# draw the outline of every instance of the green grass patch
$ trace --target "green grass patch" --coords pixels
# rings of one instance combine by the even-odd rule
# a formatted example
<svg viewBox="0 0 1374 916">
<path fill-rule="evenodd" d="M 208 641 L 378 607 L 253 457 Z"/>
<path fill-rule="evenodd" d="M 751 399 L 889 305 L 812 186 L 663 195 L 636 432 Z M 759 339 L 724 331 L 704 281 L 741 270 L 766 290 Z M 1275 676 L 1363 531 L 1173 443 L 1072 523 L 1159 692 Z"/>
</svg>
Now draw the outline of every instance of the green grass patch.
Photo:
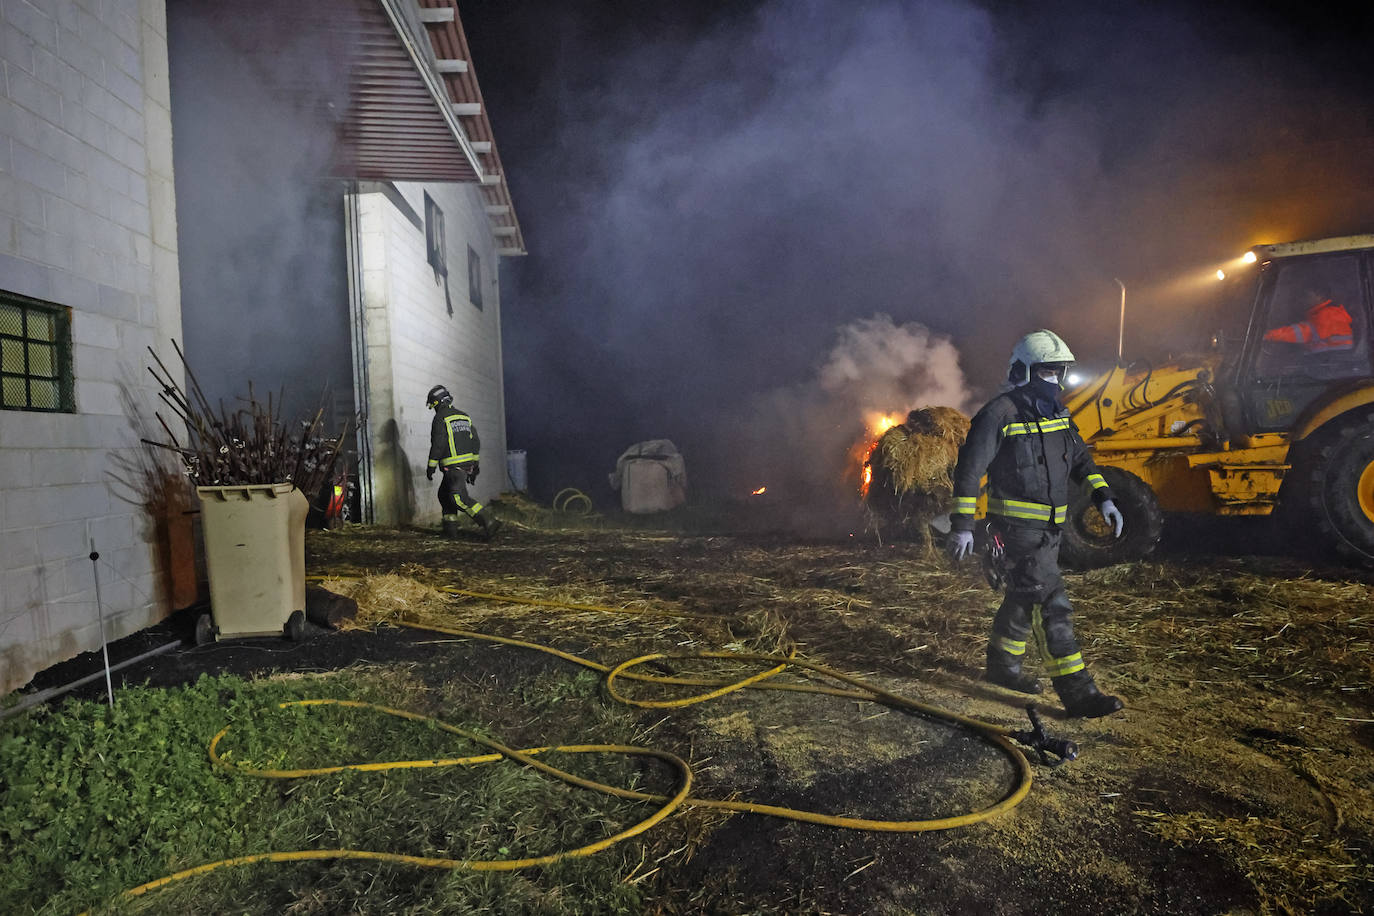
<svg viewBox="0 0 1374 916">
<path fill-rule="evenodd" d="M 276 851 L 346 848 L 445 858 L 500 859 L 539 856 L 591 843 L 644 818 L 653 808 L 573 787 L 510 761 L 476 766 L 341 773 L 282 781 L 258 778 L 213 768 L 205 748 L 219 729 L 230 727 L 218 750 L 231 763 L 281 769 L 472 755 L 485 749 L 429 723 L 406 721 L 373 711 L 330 706 L 276 708 L 283 701 L 324 697 L 359 700 L 437 715 L 450 724 L 507 742 L 489 696 L 466 706 L 450 683 L 434 689 L 398 682 L 394 671 L 356 669 L 339 674 L 257 681 L 207 676 L 181 689 L 130 688 L 120 692 L 114 711 L 101 701 L 39 709 L 0 728 L 0 913 L 67 914 L 91 908 L 98 912 L 294 913 L 626 913 L 642 911 L 640 888 L 624 881 L 644 855 L 639 837 L 592 856 L 510 873 L 451 871 L 355 860 L 257 864 L 217 869 L 124 902 L 122 891 L 183 869 L 231 857 Z M 559 742 L 633 743 L 633 718 L 602 703 L 592 680 L 570 671 L 566 678 L 540 678 L 539 697 L 511 695 L 510 708 L 528 730 L 526 703 L 556 698 L 560 731 L 575 731 L 579 723 L 595 734 L 564 734 Z M 664 768 L 617 756 L 556 754 L 546 757 L 555 766 L 613 785 L 667 791 L 673 776 Z"/>
</svg>

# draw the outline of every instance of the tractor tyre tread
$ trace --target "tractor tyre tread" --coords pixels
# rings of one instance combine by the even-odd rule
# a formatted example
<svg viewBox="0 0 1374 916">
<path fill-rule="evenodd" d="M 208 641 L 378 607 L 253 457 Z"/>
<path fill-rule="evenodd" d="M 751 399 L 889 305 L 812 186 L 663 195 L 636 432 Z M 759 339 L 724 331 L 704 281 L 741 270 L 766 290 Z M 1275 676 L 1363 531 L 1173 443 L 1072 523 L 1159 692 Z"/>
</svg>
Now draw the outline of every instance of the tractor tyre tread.
<svg viewBox="0 0 1374 916">
<path fill-rule="evenodd" d="M 1307 506 L 1319 535 L 1341 558 L 1362 565 L 1374 565 L 1374 522 L 1360 506 L 1358 486 L 1361 477 L 1374 463 L 1374 408 L 1360 411 L 1340 422 L 1314 451 L 1305 475 Z"/>
<path fill-rule="evenodd" d="M 1114 500 L 1124 519 L 1124 528 L 1121 538 L 1095 535 L 1085 524 L 1097 510 L 1092 498 L 1092 488 L 1085 484 L 1071 502 L 1060 551 L 1064 565 L 1078 569 L 1095 568 L 1143 559 L 1151 554 L 1158 543 L 1163 528 L 1163 514 L 1155 494 L 1149 484 L 1132 472 L 1110 466 L 1099 466 L 1098 470 L 1112 491 Z"/>
</svg>

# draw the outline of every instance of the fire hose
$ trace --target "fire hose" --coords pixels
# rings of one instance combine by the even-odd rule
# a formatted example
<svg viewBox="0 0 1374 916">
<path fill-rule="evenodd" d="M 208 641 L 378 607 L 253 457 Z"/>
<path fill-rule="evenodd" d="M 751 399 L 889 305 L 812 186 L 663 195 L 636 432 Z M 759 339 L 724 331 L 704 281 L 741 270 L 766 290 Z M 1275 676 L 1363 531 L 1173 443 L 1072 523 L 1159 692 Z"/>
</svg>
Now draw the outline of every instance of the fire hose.
<svg viewBox="0 0 1374 916">
<path fill-rule="evenodd" d="M 594 512 L 591 498 L 578 489 L 570 487 L 560 490 L 550 502 L 555 511 L 586 516 Z"/>
<path fill-rule="evenodd" d="M 673 708 L 689 706 L 744 689 L 778 689 L 869 701 L 939 719 L 974 731 L 1001 749 L 1016 769 L 1016 784 L 1005 796 L 988 807 L 956 816 L 915 820 L 886 820 L 839 816 L 759 803 L 692 797 L 693 774 L 689 764 L 669 751 L 624 745 L 568 745 L 516 749 L 429 716 L 358 701 L 331 699 L 300 700 L 278 704 L 278 708 L 329 705 L 371 710 L 404 719 L 425 722 L 490 749 L 492 753 L 464 757 L 338 765 L 307 769 L 283 770 L 253 768 L 224 761 L 217 749 L 230 730 L 228 725 L 211 739 L 207 751 L 213 766 L 238 775 L 266 779 L 296 779 L 347 771 L 379 772 L 388 770 L 477 765 L 508 759 L 539 770 L 573 785 L 631 800 L 655 803 L 659 808 L 639 822 L 597 842 L 543 856 L 495 860 L 424 857 L 360 849 L 326 849 L 264 852 L 211 862 L 159 878 L 122 892 L 122 899 L 131 899 L 173 883 L 223 868 L 257 863 L 357 859 L 453 870 L 508 871 L 588 856 L 646 831 L 683 805 L 766 815 L 848 829 L 890 832 L 927 832 L 974 824 L 1010 810 L 1027 796 L 1033 779 L 1029 760 L 1012 742 L 1027 746 L 1045 766 L 1056 767 L 1078 756 L 1074 742 L 1047 734 L 1033 705 L 1026 706 L 1032 728 L 1020 731 L 956 713 L 874 686 L 859 678 L 793 655 L 723 652 L 643 655 L 610 667 L 542 644 L 430 624 L 397 621 L 402 626 L 541 651 L 605 674 L 607 691 L 620 702 L 642 708 Z M 679 769 L 680 783 L 673 794 L 665 795 L 624 789 L 580 777 L 535 758 L 546 753 L 615 753 L 658 758 Z M 652 661 L 698 658 L 750 661 L 771 665 L 765 671 L 737 680 L 635 674 L 631 669 Z M 672 686 L 706 688 L 705 692 L 674 700 L 630 699 L 615 687 L 618 679 Z M 850 686 L 841 688 L 820 685 L 775 682 L 770 679 L 790 667 L 805 669 Z"/>
</svg>

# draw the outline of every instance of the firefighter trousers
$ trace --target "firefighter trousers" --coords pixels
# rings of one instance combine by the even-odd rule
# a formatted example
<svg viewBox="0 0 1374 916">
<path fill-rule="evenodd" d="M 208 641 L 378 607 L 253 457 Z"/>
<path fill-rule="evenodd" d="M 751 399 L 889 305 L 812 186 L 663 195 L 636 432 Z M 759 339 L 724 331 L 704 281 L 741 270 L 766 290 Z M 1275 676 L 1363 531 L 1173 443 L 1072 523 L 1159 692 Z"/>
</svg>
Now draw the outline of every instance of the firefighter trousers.
<svg viewBox="0 0 1374 916">
<path fill-rule="evenodd" d="M 443 477 L 438 490 L 438 498 L 442 508 L 442 512 L 445 517 L 455 517 L 461 511 L 476 519 L 484 507 L 471 496 L 467 487 L 467 477 L 468 469 L 457 465 L 442 468 Z"/>
<path fill-rule="evenodd" d="M 1058 565 L 1058 556 L 1061 534 L 1057 529 L 1040 529 L 1004 523 L 1000 521 L 993 526 L 1004 543 L 1007 586 L 1005 597 L 994 618 L 989 645 L 989 661 L 1010 672 L 1019 672 L 1030 637 L 1038 644 L 1045 673 L 1055 679 L 1085 671 L 1085 666 L 1072 624 L 1072 609 Z"/>
</svg>

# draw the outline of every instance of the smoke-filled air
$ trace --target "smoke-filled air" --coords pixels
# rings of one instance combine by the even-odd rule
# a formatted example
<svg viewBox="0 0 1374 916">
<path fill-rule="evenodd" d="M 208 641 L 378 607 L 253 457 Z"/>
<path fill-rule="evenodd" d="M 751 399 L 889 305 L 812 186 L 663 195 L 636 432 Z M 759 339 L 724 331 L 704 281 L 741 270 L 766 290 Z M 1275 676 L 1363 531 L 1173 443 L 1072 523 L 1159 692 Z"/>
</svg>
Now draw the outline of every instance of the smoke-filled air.
<svg viewBox="0 0 1374 916">
<path fill-rule="evenodd" d="M 1220 318 L 1208 311 L 1215 267 L 1255 244 L 1374 229 L 1371 115 L 1348 68 L 1337 79 L 1321 50 L 1259 17 L 1169 3 L 1012 5 L 1004 10 L 945 0 L 789 1 L 695 13 L 575 5 L 527 24 L 519 13 L 478 6 L 470 18 L 476 54 L 486 61 L 489 100 L 531 254 L 506 268 L 504 324 L 511 445 L 529 450 L 531 480 L 542 490 L 595 483 L 627 444 L 644 438 L 671 437 L 685 453 L 695 493 L 736 485 L 737 469 L 777 459 L 795 476 L 832 459 L 815 448 L 843 445 L 861 410 L 900 411 L 929 391 L 958 392 L 950 367 L 957 352 L 970 384 L 986 394 L 998 385 L 1015 338 L 1042 325 L 1060 331 L 1089 370 L 1115 361 L 1121 281 L 1129 292 L 1123 344 L 1128 360 L 1189 348 L 1209 339 Z M 722 416 L 773 417 L 772 442 L 790 441 L 804 419 L 773 406 L 804 390 L 821 396 L 804 420 L 836 430 L 815 447 L 783 454 L 723 435 Z M 888 315 L 898 336 L 928 328 L 932 365 L 903 374 L 884 362 L 910 341 L 879 343 L 845 363 L 833 354 L 836 344 L 879 330 L 877 314 Z M 866 398 L 825 388 L 842 363 Z M 541 63 L 520 80 L 522 56 Z"/>
<path fill-rule="evenodd" d="M 694 494 L 731 493 L 743 469 L 774 461 L 773 475 L 803 477 L 835 455 L 767 450 L 724 433 L 742 416 L 777 420 L 766 441 L 785 442 L 798 419 L 760 405 L 811 389 L 835 431 L 863 423 L 862 411 L 900 412 L 933 392 L 952 398 L 961 391 L 956 362 L 979 392 L 995 388 L 1015 338 L 1040 326 L 1060 331 L 1089 371 L 1115 361 L 1122 285 L 1128 293 L 1122 347 L 1128 361 L 1196 347 L 1237 318 L 1214 310 L 1215 268 L 1254 244 L 1374 230 L 1374 122 L 1365 91 L 1372 65 L 1321 44 L 1324 39 L 1263 15 L 1237 15 L 1237 5 L 1160 2 L 1007 4 L 930 0 L 748 0 L 730 3 L 507 2 L 459 4 L 530 255 L 503 263 L 501 299 L 509 446 L 526 450 L 536 496 L 571 485 L 598 491 L 626 445 L 670 437 L 685 453 Z M 284 296 L 342 299 L 342 241 L 322 235 L 310 214 L 333 212 L 339 189 L 324 184 L 293 226 L 264 207 L 248 233 L 185 241 L 182 253 L 214 281 L 182 293 L 204 313 L 264 329 L 250 357 L 269 376 L 313 395 L 323 380 L 346 387 L 350 362 L 344 317 L 283 329 L 275 304 Z M 234 96 L 236 67 L 302 64 L 259 47 L 220 54 L 227 23 L 197 29 L 199 4 L 176 3 L 177 68 L 220 89 L 226 118 L 248 120 L 230 147 L 197 146 L 195 131 L 178 123 L 178 195 L 187 206 L 235 207 L 218 185 L 268 187 L 252 140 L 309 133 L 299 151 L 328 140 L 330 125 Z M 192 339 L 192 361 L 245 361 L 250 354 L 218 350 L 213 322 Z M 314 274 L 302 271 L 300 251 L 334 251 Z M 897 367 L 920 339 L 926 364 Z M 293 171 L 292 157 L 275 156 L 277 173 Z M 322 94 L 343 81 L 321 76 Z M 823 447 L 846 445 L 839 431 Z"/>
<path fill-rule="evenodd" d="M 854 523 L 862 464 L 872 443 L 883 430 L 903 420 L 910 409 L 939 405 L 968 411 L 971 401 L 955 349 L 949 339 L 913 322 L 897 325 L 888 315 L 880 314 L 853 321 L 839 329 L 827 358 L 813 377 L 789 386 L 782 386 L 754 394 L 724 413 L 721 433 L 736 451 L 722 478 L 727 492 L 739 498 L 763 487 L 805 511 L 799 516 L 812 525 L 831 517 L 840 528 Z"/>
<path fill-rule="evenodd" d="M 537 78 L 510 83 L 520 100 L 488 92 L 532 254 L 507 268 L 505 333 L 511 444 L 529 450 L 532 480 L 548 489 L 594 481 L 632 440 L 668 436 L 683 448 L 696 492 L 738 486 L 738 468 L 785 461 L 773 474 L 804 477 L 831 460 L 865 410 L 897 412 L 933 393 L 962 397 L 959 362 L 974 389 L 994 390 L 1016 337 L 1043 325 L 1059 330 L 1088 369 L 1115 361 L 1121 280 L 1129 291 L 1124 343 L 1128 360 L 1193 347 L 1216 330 L 1206 283 L 1218 264 L 1253 244 L 1374 228 L 1370 116 L 1350 81 L 1332 80 L 1316 56 L 1264 22 L 1158 4 L 1081 4 L 1013 14 L 943 0 L 766 3 L 696 21 L 644 18 L 617 26 L 570 10 L 544 20 L 528 51 L 547 62 Z M 757 417 L 747 441 L 723 436 L 723 417 Z M 806 450 L 792 444 L 803 428 L 835 431 Z M 781 408 L 809 392 L 821 399 L 802 415 Z M 900 363 L 916 341 L 925 341 L 924 366 Z M 510 33 L 486 35 L 477 21 L 477 42 L 511 40 Z M 784 454 L 757 443 L 789 443 Z"/>
</svg>

